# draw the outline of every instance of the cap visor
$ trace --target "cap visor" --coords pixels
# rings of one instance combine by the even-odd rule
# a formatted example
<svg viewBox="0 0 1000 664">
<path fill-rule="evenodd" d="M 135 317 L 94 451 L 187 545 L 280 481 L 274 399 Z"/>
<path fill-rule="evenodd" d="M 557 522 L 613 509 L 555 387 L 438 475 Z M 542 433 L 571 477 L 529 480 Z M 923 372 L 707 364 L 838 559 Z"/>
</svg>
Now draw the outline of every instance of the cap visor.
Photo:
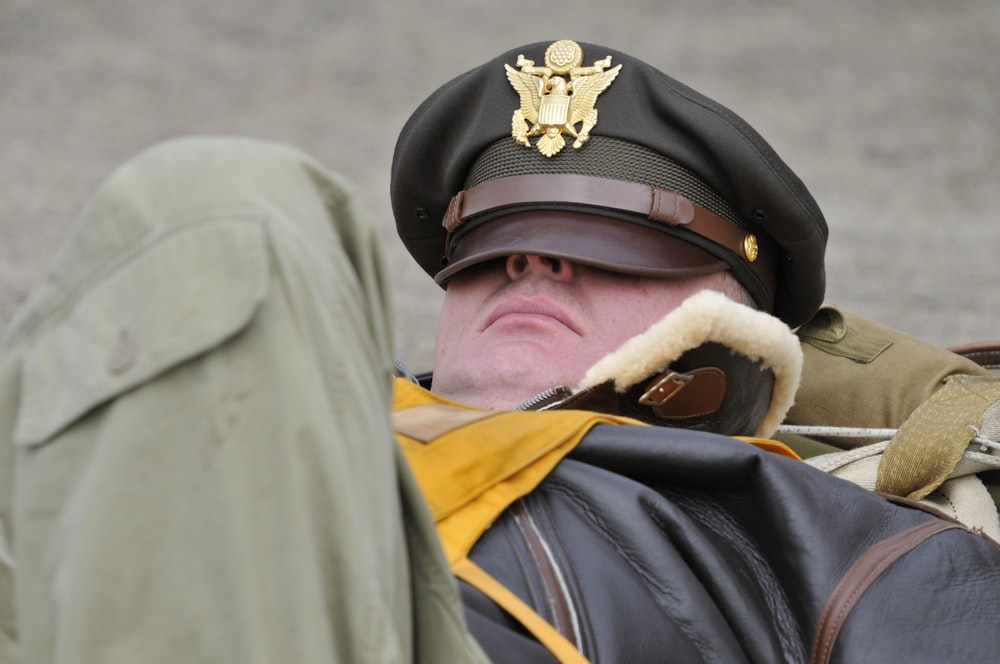
<svg viewBox="0 0 1000 664">
<path fill-rule="evenodd" d="M 559 258 L 609 271 L 650 277 L 673 278 L 693 277 L 728 270 L 729 266 L 725 261 L 676 236 L 638 224 L 602 216 L 560 211 L 534 211 L 512 214 L 491 220 L 460 234 L 447 266 L 435 275 L 434 280 L 441 285 L 461 270 L 493 259 L 525 254 Z"/>
</svg>

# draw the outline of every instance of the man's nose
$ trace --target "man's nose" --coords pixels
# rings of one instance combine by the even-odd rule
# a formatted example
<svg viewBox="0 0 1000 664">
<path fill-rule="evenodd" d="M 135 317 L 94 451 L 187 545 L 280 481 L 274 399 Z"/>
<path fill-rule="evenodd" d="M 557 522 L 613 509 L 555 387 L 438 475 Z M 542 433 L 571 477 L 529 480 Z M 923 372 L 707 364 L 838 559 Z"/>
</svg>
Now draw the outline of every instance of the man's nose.
<svg viewBox="0 0 1000 664">
<path fill-rule="evenodd" d="M 572 278 L 575 268 L 572 262 L 564 259 L 531 255 L 518 254 L 507 257 L 506 270 L 510 280 L 516 280 L 530 273 L 555 279 L 567 281 Z"/>
</svg>

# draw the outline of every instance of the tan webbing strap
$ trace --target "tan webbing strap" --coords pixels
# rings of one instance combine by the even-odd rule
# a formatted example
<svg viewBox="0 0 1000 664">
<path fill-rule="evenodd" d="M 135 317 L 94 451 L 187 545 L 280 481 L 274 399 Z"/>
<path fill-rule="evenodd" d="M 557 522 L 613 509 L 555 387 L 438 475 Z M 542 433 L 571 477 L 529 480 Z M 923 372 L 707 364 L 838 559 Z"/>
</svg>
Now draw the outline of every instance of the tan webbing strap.
<svg viewBox="0 0 1000 664">
<path fill-rule="evenodd" d="M 500 583 L 470 560 L 466 558 L 453 563 L 452 568 L 454 575 L 482 592 L 517 620 L 563 664 L 587 664 L 588 660 L 581 654 L 577 648 L 536 612 Z"/>
<path fill-rule="evenodd" d="M 916 500 L 923 499 L 949 477 L 962 457 L 967 447 L 983 426 L 984 415 L 1000 401 L 1000 377 L 959 375 L 946 378 L 946 384 L 915 410 L 902 425 L 887 447 L 878 470 L 875 490 Z"/>
</svg>

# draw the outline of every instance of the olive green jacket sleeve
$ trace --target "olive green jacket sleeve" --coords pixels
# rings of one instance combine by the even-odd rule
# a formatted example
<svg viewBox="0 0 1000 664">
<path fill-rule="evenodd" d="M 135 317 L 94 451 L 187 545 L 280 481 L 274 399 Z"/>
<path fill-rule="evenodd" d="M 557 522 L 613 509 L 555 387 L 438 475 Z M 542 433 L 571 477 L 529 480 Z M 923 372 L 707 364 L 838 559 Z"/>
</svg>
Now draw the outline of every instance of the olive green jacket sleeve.
<svg viewBox="0 0 1000 664">
<path fill-rule="evenodd" d="M 346 183 L 294 149 L 247 140 L 198 138 L 158 145 L 118 169 L 96 193 L 50 273 L 15 320 L 0 355 L 0 515 L 14 566 L 0 562 L 0 656 L 33 664 L 349 662 L 482 662 L 481 651 L 465 630 L 461 603 L 419 491 L 395 443 L 389 418 L 392 346 L 385 280 L 375 232 Z"/>
</svg>

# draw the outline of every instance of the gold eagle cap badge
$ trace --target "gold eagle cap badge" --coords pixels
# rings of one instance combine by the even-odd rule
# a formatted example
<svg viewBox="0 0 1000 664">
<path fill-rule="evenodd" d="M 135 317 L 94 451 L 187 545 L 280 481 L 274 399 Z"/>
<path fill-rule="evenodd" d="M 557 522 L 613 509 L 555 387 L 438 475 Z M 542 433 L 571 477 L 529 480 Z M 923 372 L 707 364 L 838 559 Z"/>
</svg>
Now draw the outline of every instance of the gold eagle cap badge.
<svg viewBox="0 0 1000 664">
<path fill-rule="evenodd" d="M 610 55 L 590 66 L 583 66 L 583 51 L 579 44 L 569 39 L 553 42 L 545 51 L 545 66 L 535 66 L 535 62 L 519 55 L 516 64 L 518 69 L 504 64 L 508 79 L 520 98 L 520 107 L 514 111 L 512 119 L 512 136 L 518 144 L 531 147 L 530 139 L 539 136 L 536 146 L 541 154 L 550 157 L 561 151 L 566 143 L 564 133 L 574 137 L 573 147 L 578 149 L 586 143 L 598 119 L 598 112 L 595 106 L 598 96 L 616 79 L 622 65 L 609 69 L 612 59 Z"/>
</svg>

